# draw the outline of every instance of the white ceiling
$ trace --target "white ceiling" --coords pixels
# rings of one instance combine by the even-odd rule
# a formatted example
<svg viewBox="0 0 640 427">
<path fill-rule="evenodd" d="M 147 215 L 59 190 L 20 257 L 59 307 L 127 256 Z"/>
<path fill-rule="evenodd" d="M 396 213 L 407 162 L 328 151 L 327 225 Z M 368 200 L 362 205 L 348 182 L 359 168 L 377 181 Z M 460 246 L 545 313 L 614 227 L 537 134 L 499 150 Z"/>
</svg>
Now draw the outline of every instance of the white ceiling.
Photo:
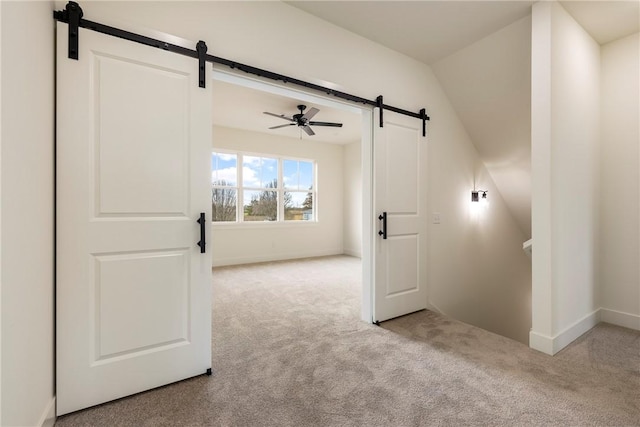
<svg viewBox="0 0 640 427">
<path fill-rule="evenodd" d="M 529 14 L 533 1 L 286 1 L 291 5 L 357 34 L 428 64 L 435 62 L 472 43 Z"/>
<path fill-rule="evenodd" d="M 215 94 L 213 110 L 213 125 L 265 133 L 292 138 L 301 138 L 307 140 L 337 144 L 346 144 L 361 140 L 362 119 L 360 115 L 339 109 L 335 109 L 325 105 L 321 105 L 220 81 L 214 81 L 213 90 Z M 342 128 L 311 126 L 316 135 L 309 136 L 295 125 L 270 131 L 269 127 L 286 124 L 285 120 L 263 114 L 264 111 L 289 117 L 299 112 L 296 107 L 300 104 L 306 105 L 307 109 L 314 107 L 320 110 L 312 120 L 317 121 L 344 123 Z"/>
<path fill-rule="evenodd" d="M 607 1 L 586 1 L 566 0 L 560 2 L 563 6 L 583 28 L 585 28 L 596 41 L 602 45 L 634 33 L 640 31 L 640 1 L 636 0 L 615 1 L 611 0 Z"/>
<path fill-rule="evenodd" d="M 343 28 L 428 64 L 432 64 L 522 18 L 530 14 L 533 1 L 522 0 L 506 1 L 344 1 L 309 1 L 293 0 L 286 3 Z M 638 0 L 580 1 L 560 1 L 570 14 L 601 44 L 640 31 L 639 19 L 640 13 Z"/>
</svg>

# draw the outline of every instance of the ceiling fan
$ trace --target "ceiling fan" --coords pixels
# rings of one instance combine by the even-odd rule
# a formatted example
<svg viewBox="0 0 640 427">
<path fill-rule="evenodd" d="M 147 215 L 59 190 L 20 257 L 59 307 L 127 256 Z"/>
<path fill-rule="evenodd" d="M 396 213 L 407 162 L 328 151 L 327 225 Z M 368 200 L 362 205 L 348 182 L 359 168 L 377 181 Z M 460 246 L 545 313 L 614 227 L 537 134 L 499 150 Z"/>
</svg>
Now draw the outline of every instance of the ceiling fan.
<svg viewBox="0 0 640 427">
<path fill-rule="evenodd" d="M 315 132 L 311 129 L 310 125 L 315 126 L 338 127 L 343 127 L 342 123 L 311 121 L 311 119 L 320 111 L 314 107 L 310 108 L 305 114 L 306 105 L 298 105 L 297 107 L 301 112 L 290 117 L 288 117 L 283 114 L 280 115 L 268 112 L 264 112 L 264 114 L 280 118 L 289 121 L 290 123 L 271 127 L 268 129 L 276 129 L 295 125 L 302 129 L 310 136 L 315 135 Z"/>
</svg>

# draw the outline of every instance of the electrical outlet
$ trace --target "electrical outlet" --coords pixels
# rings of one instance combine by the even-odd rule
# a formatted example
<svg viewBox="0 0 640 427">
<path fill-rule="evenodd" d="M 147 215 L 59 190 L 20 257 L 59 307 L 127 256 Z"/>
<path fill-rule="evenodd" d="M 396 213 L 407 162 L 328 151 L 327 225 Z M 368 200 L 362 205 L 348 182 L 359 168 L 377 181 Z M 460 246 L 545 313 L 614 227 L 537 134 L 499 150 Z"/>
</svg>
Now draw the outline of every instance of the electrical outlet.
<svg viewBox="0 0 640 427">
<path fill-rule="evenodd" d="M 433 212 L 432 215 L 432 223 L 435 224 L 440 224 L 441 220 L 441 217 L 439 212 Z"/>
</svg>

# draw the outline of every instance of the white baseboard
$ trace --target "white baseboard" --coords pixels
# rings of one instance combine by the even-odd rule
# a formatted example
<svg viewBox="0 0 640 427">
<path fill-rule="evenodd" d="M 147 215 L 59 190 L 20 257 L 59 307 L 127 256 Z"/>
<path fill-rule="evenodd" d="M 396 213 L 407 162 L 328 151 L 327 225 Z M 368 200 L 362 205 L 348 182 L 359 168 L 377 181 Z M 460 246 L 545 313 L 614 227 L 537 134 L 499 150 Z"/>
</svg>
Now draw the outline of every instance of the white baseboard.
<svg viewBox="0 0 640 427">
<path fill-rule="evenodd" d="M 532 331 L 530 331 L 529 338 L 529 347 L 533 349 L 549 355 L 553 356 L 553 338 L 549 336 Z"/>
<path fill-rule="evenodd" d="M 577 321 L 559 333 L 552 337 L 534 331 L 530 331 L 529 342 L 529 346 L 534 349 L 553 356 L 572 342 L 598 324 L 600 320 L 600 309 L 597 309 Z"/>
<path fill-rule="evenodd" d="M 214 258 L 213 263 L 213 267 L 247 264 L 295 259 L 317 257 L 325 256 L 340 255 L 344 252 L 342 248 L 337 249 L 287 253 L 280 253 L 262 254 L 258 256 L 239 257 L 229 258 Z"/>
<path fill-rule="evenodd" d="M 640 316 L 632 314 L 609 309 L 601 308 L 600 311 L 600 321 L 628 328 L 636 330 L 640 330 Z"/>
<path fill-rule="evenodd" d="M 598 324 L 600 320 L 599 314 L 601 309 L 597 309 L 576 322 L 559 333 L 554 339 L 554 354 L 558 352 L 575 340 Z"/>
<path fill-rule="evenodd" d="M 604 308 L 599 308 L 581 319 L 558 334 L 552 337 L 532 331 L 530 331 L 529 342 L 529 347 L 550 355 L 554 355 L 582 335 L 594 327 L 600 322 L 603 322 L 636 330 L 640 330 L 640 315 L 632 314 Z"/>
<path fill-rule="evenodd" d="M 42 427 L 53 427 L 55 423 L 56 419 L 55 411 L 56 405 L 56 400 L 55 395 L 49 403 L 42 414 L 38 422 L 37 426 Z"/>
</svg>

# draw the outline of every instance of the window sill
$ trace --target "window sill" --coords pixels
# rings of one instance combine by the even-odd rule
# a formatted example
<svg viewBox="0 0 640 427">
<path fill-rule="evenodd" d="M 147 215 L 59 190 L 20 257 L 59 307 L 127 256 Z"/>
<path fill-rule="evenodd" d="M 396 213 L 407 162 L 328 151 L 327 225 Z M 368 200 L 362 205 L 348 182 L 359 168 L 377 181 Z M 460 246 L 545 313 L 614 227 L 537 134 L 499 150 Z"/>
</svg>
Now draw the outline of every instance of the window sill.
<svg viewBox="0 0 640 427">
<path fill-rule="evenodd" d="M 317 227 L 320 225 L 318 221 L 288 221 L 286 222 L 266 221 L 264 222 L 245 222 L 223 223 L 211 222 L 213 229 L 223 229 L 227 230 L 236 229 L 271 229 L 307 227 Z"/>
</svg>

